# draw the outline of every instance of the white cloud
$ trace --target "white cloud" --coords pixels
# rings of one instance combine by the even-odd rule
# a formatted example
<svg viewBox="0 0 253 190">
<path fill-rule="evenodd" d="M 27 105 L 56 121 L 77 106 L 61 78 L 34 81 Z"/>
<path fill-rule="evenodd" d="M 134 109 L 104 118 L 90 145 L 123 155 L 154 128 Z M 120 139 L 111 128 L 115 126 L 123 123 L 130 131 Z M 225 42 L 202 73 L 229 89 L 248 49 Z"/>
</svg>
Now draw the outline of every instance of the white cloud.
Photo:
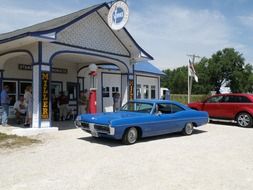
<svg viewBox="0 0 253 190">
<path fill-rule="evenodd" d="M 57 9 L 59 10 L 49 10 L 47 11 L 43 10 L 39 10 L 27 9 L 15 7 L 0 7 L 0 26 L 1 24 L 0 33 L 2 33 L 7 32 L 28 26 L 52 19 L 63 15 L 71 11 Z"/>
<path fill-rule="evenodd" d="M 245 26 L 250 28 L 253 29 L 253 14 L 249 14 L 249 15 L 242 16 L 238 16 L 238 18 L 242 25 L 243 24 Z"/>
<path fill-rule="evenodd" d="M 227 23 L 226 17 L 217 11 L 201 10 L 195 10 L 177 6 L 170 6 L 164 7 L 156 5 L 156 7 L 151 7 L 145 11 L 140 13 L 134 12 L 130 16 L 130 21 L 128 25 L 129 30 L 140 44 L 145 49 L 152 55 L 155 57 L 155 64 L 162 69 L 179 67 L 188 63 L 188 59 L 186 55 L 193 53 L 208 57 L 220 49 L 226 47 L 233 47 L 243 49 L 244 45 L 232 41 L 232 28 Z"/>
</svg>

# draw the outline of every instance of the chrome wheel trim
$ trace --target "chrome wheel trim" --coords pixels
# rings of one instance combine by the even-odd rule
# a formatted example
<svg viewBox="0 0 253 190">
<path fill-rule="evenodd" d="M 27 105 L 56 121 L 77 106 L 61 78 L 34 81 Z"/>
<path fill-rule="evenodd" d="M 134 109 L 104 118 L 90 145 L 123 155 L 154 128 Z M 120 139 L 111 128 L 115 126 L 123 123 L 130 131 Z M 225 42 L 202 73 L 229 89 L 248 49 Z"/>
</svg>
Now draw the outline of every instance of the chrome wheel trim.
<svg viewBox="0 0 253 190">
<path fill-rule="evenodd" d="M 193 130 L 193 126 L 192 123 L 187 123 L 185 127 L 185 133 L 188 135 L 192 134 Z"/>
<path fill-rule="evenodd" d="M 248 114 L 241 114 L 239 115 L 237 121 L 238 119 L 238 124 L 241 126 L 245 127 L 249 125 L 250 123 L 250 118 Z"/>
<path fill-rule="evenodd" d="M 130 144 L 132 144 L 136 142 L 138 136 L 137 131 L 135 128 L 130 128 L 132 129 L 129 129 L 127 137 Z"/>
</svg>

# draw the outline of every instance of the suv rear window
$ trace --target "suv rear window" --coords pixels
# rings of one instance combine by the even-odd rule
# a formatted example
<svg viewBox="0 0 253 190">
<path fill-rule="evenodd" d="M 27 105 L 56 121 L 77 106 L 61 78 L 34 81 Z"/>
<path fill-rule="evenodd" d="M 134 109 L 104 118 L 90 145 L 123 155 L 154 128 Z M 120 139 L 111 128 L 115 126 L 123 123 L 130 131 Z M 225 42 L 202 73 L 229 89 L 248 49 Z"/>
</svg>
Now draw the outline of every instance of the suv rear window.
<svg viewBox="0 0 253 190">
<path fill-rule="evenodd" d="M 225 102 L 230 103 L 251 103 L 251 102 L 247 97 L 243 96 L 239 96 L 227 95 L 229 96 L 224 96 L 224 99 L 223 97 L 222 102 L 227 103 Z"/>
<path fill-rule="evenodd" d="M 239 102 L 242 103 L 251 103 L 251 102 L 247 97 L 243 96 L 238 96 Z"/>
</svg>

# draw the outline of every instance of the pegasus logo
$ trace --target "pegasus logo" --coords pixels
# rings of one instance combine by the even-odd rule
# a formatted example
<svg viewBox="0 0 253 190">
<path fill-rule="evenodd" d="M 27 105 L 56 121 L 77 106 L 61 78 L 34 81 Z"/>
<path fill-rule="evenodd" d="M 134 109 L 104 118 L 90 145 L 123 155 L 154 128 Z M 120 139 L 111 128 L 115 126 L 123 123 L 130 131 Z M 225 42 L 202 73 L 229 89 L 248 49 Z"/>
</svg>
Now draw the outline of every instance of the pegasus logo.
<svg viewBox="0 0 253 190">
<path fill-rule="evenodd" d="M 113 13 L 113 22 L 116 24 L 120 23 L 120 21 L 121 23 L 124 17 L 124 13 L 123 9 L 119 7 L 115 7 L 115 9 Z"/>
</svg>

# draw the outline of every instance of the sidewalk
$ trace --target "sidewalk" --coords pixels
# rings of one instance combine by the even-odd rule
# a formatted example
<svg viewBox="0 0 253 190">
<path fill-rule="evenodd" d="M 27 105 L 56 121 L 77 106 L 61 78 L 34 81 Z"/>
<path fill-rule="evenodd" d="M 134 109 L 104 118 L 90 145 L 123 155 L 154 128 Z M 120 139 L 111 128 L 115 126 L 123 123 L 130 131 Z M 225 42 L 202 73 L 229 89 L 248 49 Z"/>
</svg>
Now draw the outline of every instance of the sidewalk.
<svg viewBox="0 0 253 190">
<path fill-rule="evenodd" d="M 4 126 L 0 125 L 0 133 L 10 134 L 14 134 L 22 136 L 28 136 L 35 135 L 39 133 L 54 132 L 59 131 L 57 130 L 62 130 L 75 129 L 74 123 L 71 119 L 70 121 L 65 121 L 53 122 L 52 127 L 50 128 L 28 128 L 23 126 L 23 124 L 15 124 L 15 122 L 11 121 L 10 120 L 10 124 L 6 127 L 2 127 Z"/>
</svg>

